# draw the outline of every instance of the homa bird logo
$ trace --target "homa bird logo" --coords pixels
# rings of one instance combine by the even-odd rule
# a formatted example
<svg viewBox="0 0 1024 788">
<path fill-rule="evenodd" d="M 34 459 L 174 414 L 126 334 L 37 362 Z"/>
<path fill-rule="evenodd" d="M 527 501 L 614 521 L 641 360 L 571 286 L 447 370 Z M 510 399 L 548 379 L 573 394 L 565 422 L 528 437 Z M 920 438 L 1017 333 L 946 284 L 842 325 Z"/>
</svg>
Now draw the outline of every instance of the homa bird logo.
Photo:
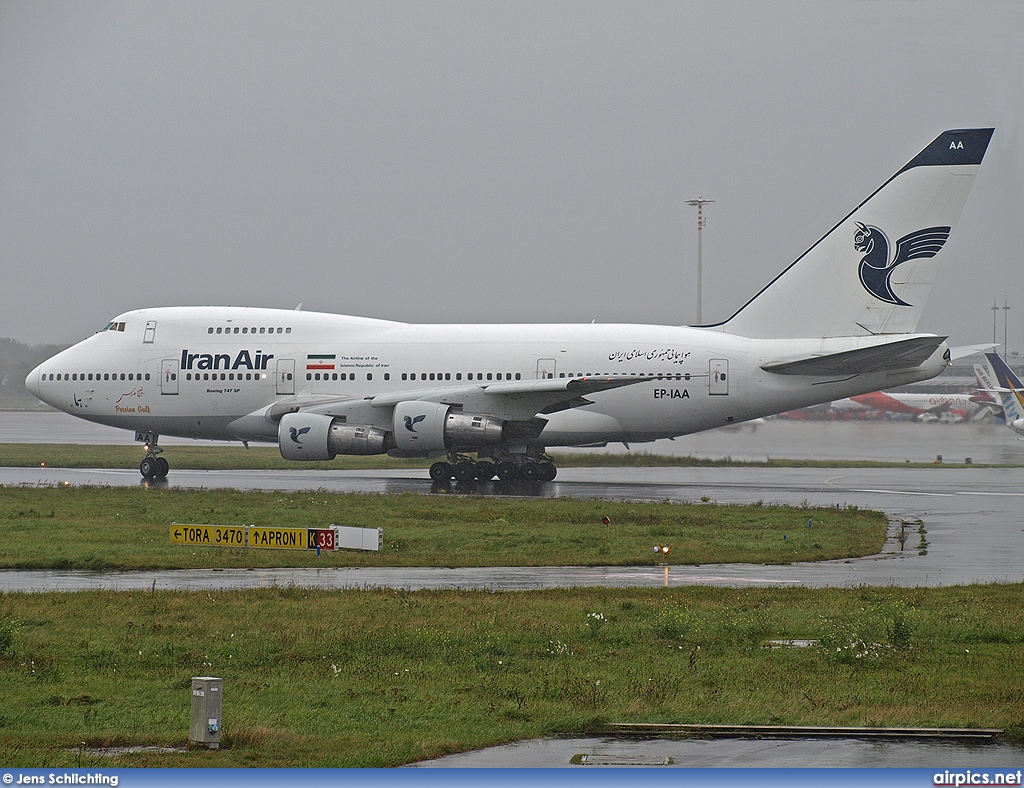
<svg viewBox="0 0 1024 788">
<path fill-rule="evenodd" d="M 414 417 L 416 418 L 406 415 L 404 418 L 405 428 L 409 431 L 414 433 L 416 432 L 414 425 L 425 420 L 426 416 L 425 414 Z"/>
<path fill-rule="evenodd" d="M 881 228 L 857 222 L 853 246 L 858 252 L 865 253 L 859 264 L 859 277 L 864 288 L 876 298 L 889 304 L 907 306 L 912 305 L 897 296 L 893 290 L 891 278 L 897 266 L 910 260 L 934 257 L 942 248 L 949 236 L 952 227 L 946 226 L 930 227 L 913 232 L 899 239 L 896 243 L 894 258 L 889 261 L 890 242 Z"/>
<path fill-rule="evenodd" d="M 294 443 L 301 444 L 299 437 L 309 432 L 312 428 L 308 427 L 304 427 L 300 429 L 295 427 L 290 427 L 289 430 L 290 438 Z"/>
</svg>

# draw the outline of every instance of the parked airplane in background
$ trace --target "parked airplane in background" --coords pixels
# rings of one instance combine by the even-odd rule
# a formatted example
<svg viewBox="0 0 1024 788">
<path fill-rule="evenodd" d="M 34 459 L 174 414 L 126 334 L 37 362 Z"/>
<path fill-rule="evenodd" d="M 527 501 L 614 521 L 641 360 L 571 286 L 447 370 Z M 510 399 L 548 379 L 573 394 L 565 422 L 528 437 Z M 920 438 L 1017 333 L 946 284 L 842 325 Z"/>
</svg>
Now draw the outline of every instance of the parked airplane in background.
<svg viewBox="0 0 1024 788">
<path fill-rule="evenodd" d="M 700 326 L 610 325 L 415 325 L 364 318 L 258 308 L 190 307 L 140 309 L 117 316 L 98 333 L 41 364 L 25 380 L 30 391 L 54 407 L 94 422 L 132 430 L 147 449 L 139 469 L 145 477 L 165 477 L 169 466 L 157 444 L 159 434 L 194 438 L 276 442 L 285 459 L 328 460 L 339 454 L 387 454 L 403 457 L 443 457 L 430 467 L 431 478 L 551 480 L 556 472 L 547 447 L 654 441 L 930 378 L 940 373 L 950 359 L 945 337 L 913 332 L 937 271 L 937 257 L 957 220 L 992 135 L 992 128 L 945 131 L 722 324 Z"/>
<path fill-rule="evenodd" d="M 849 398 L 831 403 L 834 410 L 864 410 L 913 415 L 923 421 L 933 421 L 942 417 L 961 421 L 971 418 L 980 411 L 981 407 L 971 394 L 956 394 L 878 391 Z"/>
<path fill-rule="evenodd" d="M 1017 376 L 997 353 L 985 353 L 986 365 L 976 365 L 975 370 L 983 390 L 994 394 L 1001 405 L 1007 426 L 1019 433 L 1024 433 L 1024 386 Z"/>
</svg>

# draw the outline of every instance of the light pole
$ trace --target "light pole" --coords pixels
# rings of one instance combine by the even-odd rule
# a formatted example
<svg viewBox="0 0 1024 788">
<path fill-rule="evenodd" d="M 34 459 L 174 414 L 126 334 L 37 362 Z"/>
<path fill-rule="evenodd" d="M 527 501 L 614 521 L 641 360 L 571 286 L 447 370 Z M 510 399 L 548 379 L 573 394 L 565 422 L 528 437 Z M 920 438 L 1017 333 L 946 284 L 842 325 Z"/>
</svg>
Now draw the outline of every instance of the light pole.
<svg viewBox="0 0 1024 788">
<path fill-rule="evenodd" d="M 1003 308 L 1004 318 L 1004 340 L 1003 345 L 1004 351 L 1003 355 L 1004 359 L 1008 359 L 1007 334 L 1007 330 L 1008 312 L 1010 309 L 1007 304 L 1007 296 L 1004 294 L 1004 304 Z"/>
<path fill-rule="evenodd" d="M 697 232 L 697 302 L 696 325 L 702 324 L 702 230 L 704 225 L 703 210 L 704 205 L 715 202 L 714 200 L 706 199 L 701 197 L 686 201 L 688 205 L 697 207 L 698 211 Z"/>
<path fill-rule="evenodd" d="M 996 329 L 997 317 L 999 308 L 997 304 L 996 296 L 994 296 L 992 309 L 993 313 L 993 345 L 997 345 L 996 334 Z"/>
</svg>

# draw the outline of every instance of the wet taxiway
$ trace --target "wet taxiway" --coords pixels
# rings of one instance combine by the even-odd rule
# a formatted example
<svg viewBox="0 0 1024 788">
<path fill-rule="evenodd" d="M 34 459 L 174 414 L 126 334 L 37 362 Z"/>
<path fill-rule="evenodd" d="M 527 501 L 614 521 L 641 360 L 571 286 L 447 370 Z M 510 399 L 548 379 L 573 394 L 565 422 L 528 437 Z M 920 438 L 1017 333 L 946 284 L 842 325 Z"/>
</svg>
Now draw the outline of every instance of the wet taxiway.
<svg viewBox="0 0 1024 788">
<path fill-rule="evenodd" d="M 975 744 L 958 742 L 828 739 L 824 740 L 723 738 L 717 739 L 628 738 L 608 737 L 563 738 L 556 737 L 515 743 L 411 764 L 416 767 L 480 767 L 597 768 L 601 766 L 640 767 L 727 768 L 760 766 L 782 768 L 825 766 L 836 768 L 923 768 L 943 764 L 958 768 L 1017 769 L 1024 760 L 1024 748 L 1004 743 Z"/>
</svg>

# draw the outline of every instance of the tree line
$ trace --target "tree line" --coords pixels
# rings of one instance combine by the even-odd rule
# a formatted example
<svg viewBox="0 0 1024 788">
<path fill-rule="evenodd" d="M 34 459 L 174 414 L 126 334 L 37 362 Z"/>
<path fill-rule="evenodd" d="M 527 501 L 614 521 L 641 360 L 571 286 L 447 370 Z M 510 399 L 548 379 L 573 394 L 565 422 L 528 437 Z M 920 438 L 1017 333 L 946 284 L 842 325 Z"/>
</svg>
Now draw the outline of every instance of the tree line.
<svg viewBox="0 0 1024 788">
<path fill-rule="evenodd" d="M 29 372 L 39 364 L 62 350 L 66 349 L 67 345 L 54 345 L 50 344 L 30 345 L 8 338 L 0 338 L 0 405 L 31 405 L 39 402 L 25 387 L 25 379 Z"/>
</svg>

